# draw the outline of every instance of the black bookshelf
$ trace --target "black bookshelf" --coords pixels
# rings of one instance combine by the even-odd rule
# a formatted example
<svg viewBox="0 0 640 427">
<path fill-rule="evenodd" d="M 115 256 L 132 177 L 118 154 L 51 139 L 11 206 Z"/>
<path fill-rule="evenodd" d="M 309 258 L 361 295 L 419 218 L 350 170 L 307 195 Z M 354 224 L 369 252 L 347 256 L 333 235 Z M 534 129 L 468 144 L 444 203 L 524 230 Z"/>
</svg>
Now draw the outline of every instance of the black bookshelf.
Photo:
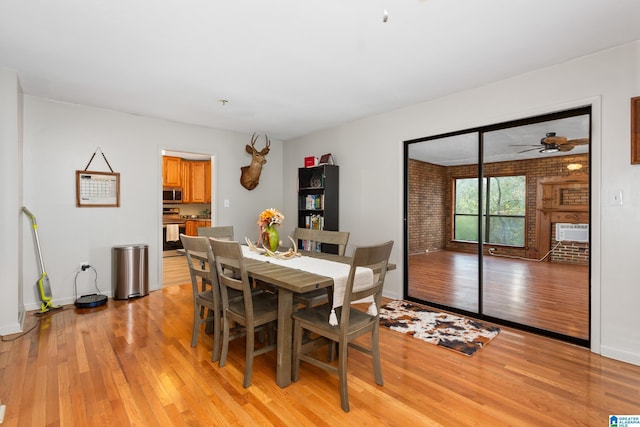
<svg viewBox="0 0 640 427">
<path fill-rule="evenodd" d="M 298 227 L 320 229 L 334 231 L 339 231 L 339 167 L 335 165 L 323 165 L 298 169 Z M 337 253 L 337 245 L 323 245 L 323 252 Z M 298 242 L 300 248 L 302 248 L 302 242 Z"/>
</svg>

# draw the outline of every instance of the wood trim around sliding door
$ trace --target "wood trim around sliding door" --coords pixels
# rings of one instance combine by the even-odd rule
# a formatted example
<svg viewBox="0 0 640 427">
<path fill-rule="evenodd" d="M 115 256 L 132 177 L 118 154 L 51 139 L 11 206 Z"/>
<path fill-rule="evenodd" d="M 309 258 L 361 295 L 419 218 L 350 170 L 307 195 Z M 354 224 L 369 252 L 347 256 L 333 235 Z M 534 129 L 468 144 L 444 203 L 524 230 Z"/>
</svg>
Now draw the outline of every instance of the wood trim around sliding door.
<svg viewBox="0 0 640 427">
<path fill-rule="evenodd" d="M 631 164 L 640 164 L 640 96 L 638 97 L 631 98 Z"/>
</svg>

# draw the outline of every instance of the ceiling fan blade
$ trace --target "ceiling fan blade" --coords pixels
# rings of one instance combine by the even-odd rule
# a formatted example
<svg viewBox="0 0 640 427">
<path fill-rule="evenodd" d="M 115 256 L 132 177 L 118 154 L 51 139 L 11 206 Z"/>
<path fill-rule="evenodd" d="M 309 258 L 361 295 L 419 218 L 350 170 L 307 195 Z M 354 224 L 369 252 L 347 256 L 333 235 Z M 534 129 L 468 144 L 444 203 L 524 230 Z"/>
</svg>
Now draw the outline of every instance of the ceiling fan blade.
<svg viewBox="0 0 640 427">
<path fill-rule="evenodd" d="M 531 151 L 538 150 L 541 148 L 537 146 L 534 148 L 533 148 L 517 152 L 515 153 L 518 154 L 523 153 Z"/>
<path fill-rule="evenodd" d="M 561 144 L 557 146 L 557 147 L 559 151 L 564 152 L 571 151 L 574 147 L 574 145 L 572 144 Z"/>
<path fill-rule="evenodd" d="M 568 141 L 566 137 L 558 136 L 547 136 L 549 137 L 542 138 L 542 143 L 547 144 L 555 144 L 559 145 L 564 144 Z"/>
<path fill-rule="evenodd" d="M 570 144 L 574 146 L 577 145 L 584 145 L 589 143 L 589 138 L 581 138 L 577 139 L 568 140 L 566 144 Z"/>
</svg>

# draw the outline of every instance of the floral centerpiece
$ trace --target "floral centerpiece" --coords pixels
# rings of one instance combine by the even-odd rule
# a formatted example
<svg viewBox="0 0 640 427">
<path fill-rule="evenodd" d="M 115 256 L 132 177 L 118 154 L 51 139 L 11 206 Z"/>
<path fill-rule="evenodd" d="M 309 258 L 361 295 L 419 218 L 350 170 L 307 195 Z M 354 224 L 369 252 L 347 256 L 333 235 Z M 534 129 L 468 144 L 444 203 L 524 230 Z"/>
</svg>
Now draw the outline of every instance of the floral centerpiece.
<svg viewBox="0 0 640 427">
<path fill-rule="evenodd" d="M 280 244 L 279 234 L 277 226 L 281 224 L 285 217 L 275 208 L 270 208 L 263 211 L 260 215 L 257 223 L 258 223 L 260 231 L 260 239 L 265 248 L 275 252 Z"/>
</svg>

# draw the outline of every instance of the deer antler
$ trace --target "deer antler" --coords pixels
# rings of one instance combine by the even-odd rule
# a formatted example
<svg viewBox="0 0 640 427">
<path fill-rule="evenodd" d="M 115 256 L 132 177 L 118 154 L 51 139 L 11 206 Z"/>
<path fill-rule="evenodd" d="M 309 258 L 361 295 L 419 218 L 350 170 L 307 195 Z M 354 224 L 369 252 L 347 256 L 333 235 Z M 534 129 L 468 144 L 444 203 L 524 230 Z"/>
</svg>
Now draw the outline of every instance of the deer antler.
<svg viewBox="0 0 640 427">
<path fill-rule="evenodd" d="M 270 141 L 267 135 L 265 133 L 265 139 L 266 143 L 265 148 L 262 149 L 260 153 L 263 155 L 267 155 L 270 150 Z"/>
<path fill-rule="evenodd" d="M 248 237 L 245 237 L 245 240 L 250 250 L 255 252 L 259 251 L 259 248 L 253 243 L 251 241 Z"/>
<path fill-rule="evenodd" d="M 288 238 L 292 244 L 292 247 L 296 256 L 302 256 L 296 251 L 298 250 L 297 245 L 297 244 L 294 239 L 289 236 L 288 237 Z"/>
<path fill-rule="evenodd" d="M 289 259 L 296 257 L 302 256 L 303 255 L 297 252 L 297 246 L 294 240 L 289 235 L 288 237 L 292 244 L 292 247 L 287 250 L 287 252 L 281 253 L 274 252 L 269 250 L 268 248 L 264 247 L 266 253 L 270 256 L 276 259 L 280 259 L 284 260 Z"/>
</svg>

